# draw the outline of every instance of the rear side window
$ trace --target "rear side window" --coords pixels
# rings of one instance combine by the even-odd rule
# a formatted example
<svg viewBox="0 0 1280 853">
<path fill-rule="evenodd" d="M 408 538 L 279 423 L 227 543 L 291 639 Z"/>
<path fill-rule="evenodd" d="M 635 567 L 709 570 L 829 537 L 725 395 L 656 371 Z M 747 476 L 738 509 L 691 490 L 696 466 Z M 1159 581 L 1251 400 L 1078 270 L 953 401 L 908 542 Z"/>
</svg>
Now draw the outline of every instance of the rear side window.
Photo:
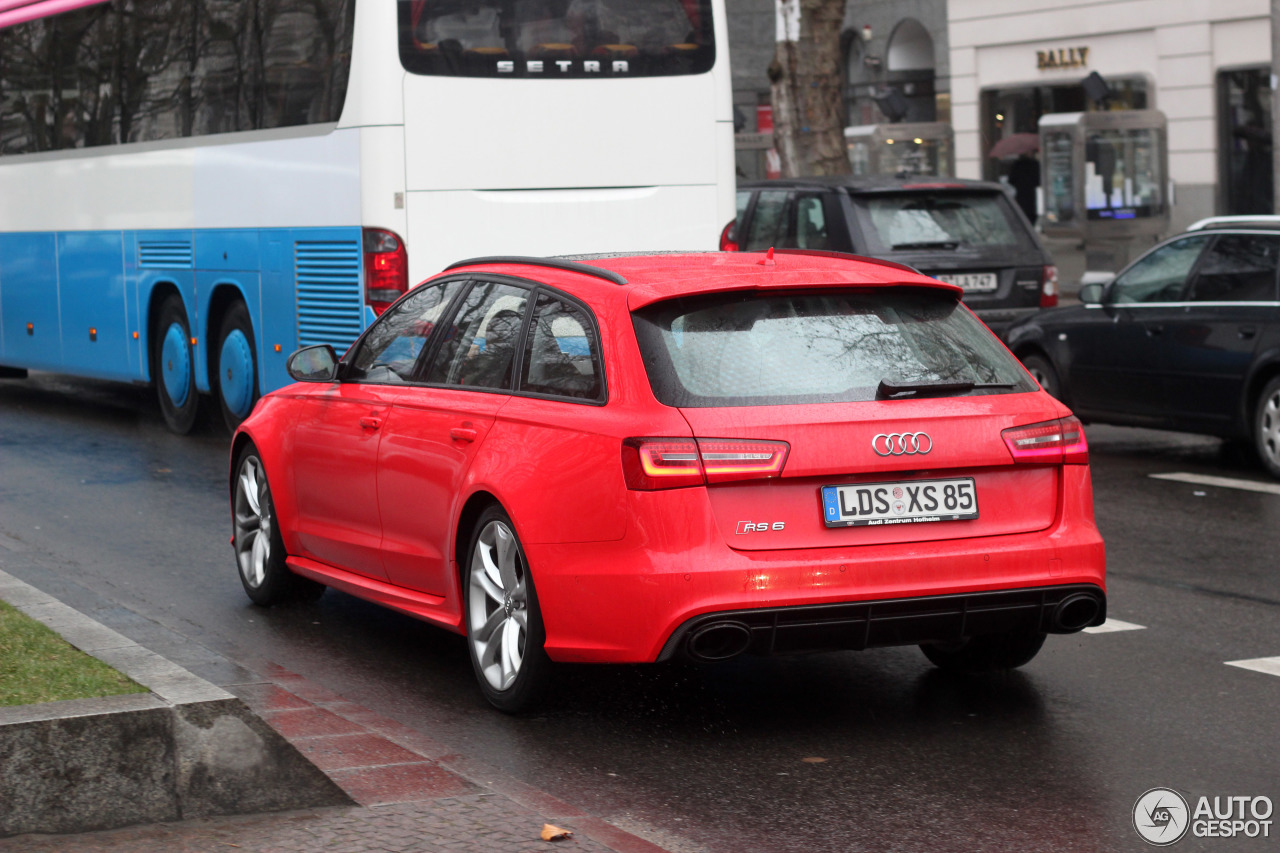
<svg viewBox="0 0 1280 853">
<path fill-rule="evenodd" d="M 604 388 L 600 360 L 600 349 L 593 325 L 583 309 L 563 300 L 543 294 L 538 298 L 526 348 L 520 391 L 591 400 L 600 400 Z"/>
<path fill-rule="evenodd" d="M 761 251 L 784 244 L 787 232 L 786 211 L 790 193 L 784 190 L 766 190 L 759 193 L 743 250 L 748 251 Z"/>
<path fill-rule="evenodd" d="M 998 389 L 973 389 L 970 394 L 1023 392 L 1036 390 L 1025 371 L 989 331 L 949 293 L 888 289 L 797 294 L 726 294 L 678 299 L 649 306 L 634 314 L 634 323 L 653 391 L 663 404 L 680 407 L 738 406 L 874 400 L 882 379 L 897 383 L 964 382 L 1007 385 Z"/>
<path fill-rule="evenodd" d="M 1276 298 L 1277 274 L 1277 257 L 1280 252 L 1280 238 L 1263 234 L 1231 234 L 1218 237 L 1201 262 L 1189 299 L 1198 302 L 1274 302 Z"/>
<path fill-rule="evenodd" d="M 507 390 L 511 388 L 515 359 L 528 293 L 524 288 L 495 282 L 477 281 L 467 294 L 453 319 L 451 328 L 434 360 L 427 381 L 431 383 L 486 389 Z"/>
<path fill-rule="evenodd" d="M 891 251 L 1034 248 L 1035 243 L 1003 194 L 992 192 L 922 192 L 871 194 L 854 197 L 854 206 L 863 232 L 869 241 L 868 254 L 875 255 Z"/>
</svg>

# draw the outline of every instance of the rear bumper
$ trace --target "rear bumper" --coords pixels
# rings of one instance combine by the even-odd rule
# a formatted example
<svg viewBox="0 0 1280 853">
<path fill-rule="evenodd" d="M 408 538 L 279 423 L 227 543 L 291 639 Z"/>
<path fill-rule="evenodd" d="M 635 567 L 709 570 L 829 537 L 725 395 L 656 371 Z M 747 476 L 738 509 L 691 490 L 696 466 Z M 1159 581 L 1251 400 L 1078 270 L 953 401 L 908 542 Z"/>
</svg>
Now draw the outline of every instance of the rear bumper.
<svg viewBox="0 0 1280 853">
<path fill-rule="evenodd" d="M 831 650 L 858 650 L 884 646 L 953 642 L 980 635 L 1015 630 L 1027 630 L 1045 633 L 1073 633 L 1091 625 L 1101 625 L 1106 616 L 1106 593 L 1096 585 L 1066 585 L 1023 589 L 837 604 L 742 610 L 706 614 L 686 621 L 668 639 L 657 659 L 665 661 L 683 653 L 704 661 L 731 657 L 739 653 L 768 655 Z M 699 647 L 698 638 L 712 638 L 712 632 L 735 639 L 732 645 L 717 644 L 714 638 Z"/>
<path fill-rule="evenodd" d="M 1046 529 L 1032 532 L 927 541 L 759 551 L 733 550 L 717 524 L 704 488 L 629 494 L 627 534 L 616 542 L 525 544 L 546 630 L 548 655 L 557 661 L 627 663 L 656 661 L 680 643 L 679 636 L 728 613 L 747 624 L 755 644 L 756 628 L 777 618 L 798 620 L 783 631 L 773 631 L 773 651 L 944 641 L 1010 624 L 1025 625 L 1031 611 L 1042 614 L 1076 587 L 1087 587 L 1105 605 L 1105 549 L 1094 522 L 1087 466 L 1067 465 L 1058 515 Z M 803 623 L 812 617 L 827 624 L 816 643 L 803 640 Z M 795 644 L 793 648 L 778 647 L 778 640 Z M 925 634 L 907 627 L 918 622 Z"/>
</svg>

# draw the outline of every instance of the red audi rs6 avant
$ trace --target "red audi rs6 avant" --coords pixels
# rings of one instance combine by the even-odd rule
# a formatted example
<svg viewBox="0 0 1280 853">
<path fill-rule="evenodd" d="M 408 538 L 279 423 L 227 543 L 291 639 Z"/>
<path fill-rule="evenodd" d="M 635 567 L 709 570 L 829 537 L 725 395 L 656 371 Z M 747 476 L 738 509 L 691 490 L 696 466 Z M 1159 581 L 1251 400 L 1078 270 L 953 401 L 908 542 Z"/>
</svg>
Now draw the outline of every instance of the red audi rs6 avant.
<svg viewBox="0 0 1280 853">
<path fill-rule="evenodd" d="M 653 662 L 681 655 L 708 662 L 739 656 L 918 644 L 936 666 L 967 671 L 1018 667 L 1032 659 L 1049 633 L 1072 633 L 1105 620 L 1104 547 L 1094 522 L 1085 434 L 1068 409 L 1047 394 L 960 300 L 961 290 L 896 264 L 828 252 L 754 252 L 464 260 L 410 291 L 379 318 L 340 360 L 328 346 L 302 348 L 289 359 L 294 384 L 264 396 L 234 437 L 230 483 L 236 559 L 248 597 L 263 606 L 333 587 L 466 635 L 480 687 L 492 705 L 511 712 L 527 706 L 547 680 L 551 662 Z"/>
</svg>

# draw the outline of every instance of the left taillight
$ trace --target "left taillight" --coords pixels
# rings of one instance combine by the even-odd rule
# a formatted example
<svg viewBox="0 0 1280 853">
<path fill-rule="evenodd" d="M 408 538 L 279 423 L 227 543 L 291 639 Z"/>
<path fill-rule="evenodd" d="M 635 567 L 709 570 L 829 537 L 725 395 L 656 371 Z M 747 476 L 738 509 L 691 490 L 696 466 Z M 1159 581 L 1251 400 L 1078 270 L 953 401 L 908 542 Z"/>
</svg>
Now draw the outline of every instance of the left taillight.
<svg viewBox="0 0 1280 853">
<path fill-rule="evenodd" d="M 1040 308 L 1049 308 L 1057 306 L 1059 299 L 1059 289 L 1058 270 L 1055 265 L 1045 265 L 1043 268 L 1042 283 L 1040 295 Z"/>
<path fill-rule="evenodd" d="M 780 476 L 790 448 L 787 442 L 764 440 L 669 438 L 646 437 L 625 439 L 622 446 L 622 465 L 628 489 L 648 491 Z"/>
<path fill-rule="evenodd" d="M 1012 456 L 1015 463 L 1059 463 L 1084 464 L 1088 462 L 1088 447 L 1082 423 L 1075 416 L 1002 430 L 1001 435 Z"/>
<path fill-rule="evenodd" d="M 729 222 L 724 228 L 720 237 L 719 246 L 721 251 L 731 252 L 735 252 L 739 251 L 739 244 L 736 242 L 734 233 L 736 225 L 736 219 Z"/>
<path fill-rule="evenodd" d="M 408 290 L 408 277 L 407 254 L 403 240 L 393 232 L 385 229 L 363 228 L 363 245 L 365 284 L 365 301 L 377 314 L 381 314 L 386 308 Z"/>
</svg>

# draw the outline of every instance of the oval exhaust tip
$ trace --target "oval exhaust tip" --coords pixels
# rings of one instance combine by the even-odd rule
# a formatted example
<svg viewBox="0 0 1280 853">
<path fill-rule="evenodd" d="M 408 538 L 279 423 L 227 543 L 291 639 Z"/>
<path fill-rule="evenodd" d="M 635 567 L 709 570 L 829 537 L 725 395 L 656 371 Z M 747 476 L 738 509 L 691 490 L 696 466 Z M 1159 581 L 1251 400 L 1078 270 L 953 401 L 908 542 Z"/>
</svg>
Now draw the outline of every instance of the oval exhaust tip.
<svg viewBox="0 0 1280 853">
<path fill-rule="evenodd" d="M 1061 633 L 1072 633 L 1083 629 L 1091 624 L 1099 613 L 1100 604 L 1095 597 L 1086 593 L 1077 593 L 1068 597 L 1058 604 L 1054 610 L 1053 619 L 1054 631 Z"/>
<path fill-rule="evenodd" d="M 702 661 L 722 661 L 738 656 L 746 651 L 751 641 L 751 632 L 748 626 L 740 622 L 732 621 L 718 621 L 702 626 L 691 634 L 686 645 L 687 652 L 692 658 Z"/>
</svg>

